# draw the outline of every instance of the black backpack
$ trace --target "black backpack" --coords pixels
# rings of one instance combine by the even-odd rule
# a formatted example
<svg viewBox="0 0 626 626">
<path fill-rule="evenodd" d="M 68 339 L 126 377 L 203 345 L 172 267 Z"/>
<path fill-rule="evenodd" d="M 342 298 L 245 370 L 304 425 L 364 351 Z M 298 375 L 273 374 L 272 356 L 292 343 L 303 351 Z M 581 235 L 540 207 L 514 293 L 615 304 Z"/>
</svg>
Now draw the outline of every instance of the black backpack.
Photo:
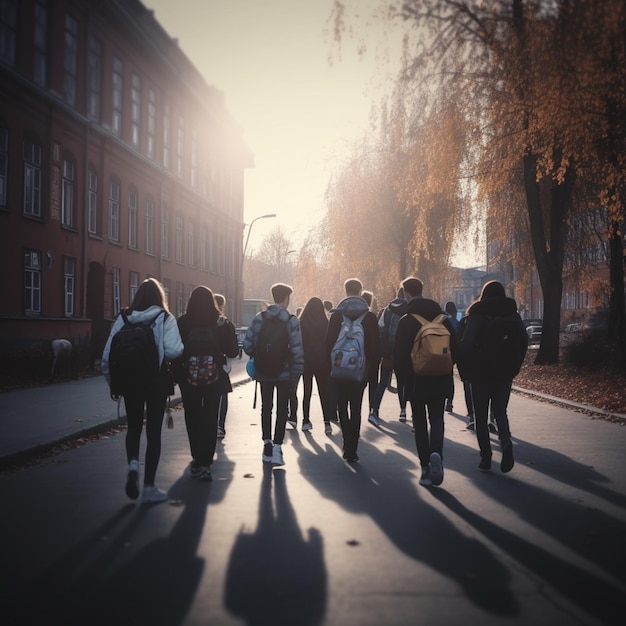
<svg viewBox="0 0 626 626">
<path fill-rule="evenodd" d="M 514 378 L 520 371 L 524 356 L 520 336 L 520 328 L 519 321 L 516 315 L 508 316 L 489 316 L 485 327 L 480 335 L 476 366 L 483 376 L 490 378 Z"/>
<path fill-rule="evenodd" d="M 124 323 L 123 327 L 112 337 L 109 356 L 110 387 L 113 395 L 125 395 L 134 391 L 150 389 L 159 384 L 159 373 L 160 367 L 157 348 L 152 327 L 158 316 L 166 312 L 160 311 L 151 321 L 131 323 L 123 310 L 121 314 Z"/>
<path fill-rule="evenodd" d="M 262 312 L 262 322 L 255 348 L 254 359 L 255 367 L 258 373 L 265 377 L 270 378 L 278 376 L 283 370 L 291 355 L 290 351 L 289 336 L 287 322 L 280 319 L 276 316 L 267 316 L 266 312 Z"/>
<path fill-rule="evenodd" d="M 221 357 L 218 341 L 214 330 L 207 327 L 198 327 L 190 330 L 185 346 L 185 356 L 184 365 L 187 383 L 195 387 L 201 387 L 213 384 L 218 380 Z"/>
</svg>

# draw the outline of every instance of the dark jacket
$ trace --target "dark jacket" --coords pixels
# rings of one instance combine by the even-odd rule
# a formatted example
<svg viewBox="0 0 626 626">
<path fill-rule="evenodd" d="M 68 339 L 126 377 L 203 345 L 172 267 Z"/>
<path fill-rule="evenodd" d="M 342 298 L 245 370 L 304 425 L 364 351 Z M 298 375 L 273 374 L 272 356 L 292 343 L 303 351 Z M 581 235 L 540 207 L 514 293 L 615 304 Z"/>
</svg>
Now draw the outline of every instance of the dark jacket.
<svg viewBox="0 0 626 626">
<path fill-rule="evenodd" d="M 334 310 L 329 321 L 325 344 L 326 350 L 326 360 L 330 368 L 330 354 L 339 334 L 343 319 L 343 315 L 352 320 L 356 319 L 365 313 L 362 323 L 364 333 L 365 353 L 367 372 L 365 381 L 369 380 L 369 374 L 378 367 L 381 357 L 381 350 L 378 329 L 378 322 L 376 316 L 371 312 L 365 300 L 358 296 L 350 296 L 343 299 Z"/>
<path fill-rule="evenodd" d="M 219 346 L 220 354 L 218 358 L 219 372 L 219 378 L 218 383 L 211 384 L 211 390 L 215 389 L 217 393 L 226 393 L 232 391 L 229 375 L 224 371 L 223 367 L 226 363 L 226 357 L 230 358 L 234 358 L 238 356 L 239 350 L 237 337 L 234 325 L 230 321 L 223 317 L 218 320 L 218 324 L 211 327 L 215 332 L 216 340 Z M 174 373 L 176 381 L 184 386 L 186 378 L 184 370 L 185 357 L 189 356 L 187 349 L 188 338 L 192 328 L 191 320 L 186 312 L 178 320 L 178 327 L 184 347 L 182 358 L 177 361 L 174 365 Z M 210 327 L 209 322 L 205 327 Z"/>
<path fill-rule="evenodd" d="M 325 341 L 329 323 L 325 313 L 319 316 L 311 317 L 301 317 L 300 323 L 304 353 L 304 372 L 318 372 L 330 368 L 330 362 L 326 354 Z"/>
<path fill-rule="evenodd" d="M 481 346 L 481 337 L 491 318 L 501 316 L 514 318 L 517 324 L 518 331 L 519 363 L 521 367 L 528 345 L 528 337 L 525 326 L 517 311 L 517 306 L 514 299 L 502 296 L 484 299 L 475 302 L 468 308 L 466 317 L 462 320 L 461 327 L 462 334 L 459 345 L 459 370 L 463 380 L 483 380 L 493 378 L 493 376 L 487 376 L 476 366 L 477 356 Z"/>
<path fill-rule="evenodd" d="M 408 302 L 403 298 L 396 298 L 390 302 L 383 310 L 379 319 L 379 331 L 381 342 L 382 358 L 391 360 L 393 357 L 393 349 L 388 332 L 392 316 L 397 316 L 400 318 L 406 313 Z"/>
<path fill-rule="evenodd" d="M 406 312 L 399 322 L 393 353 L 393 360 L 395 373 L 404 383 L 408 392 L 416 395 L 425 400 L 440 398 L 450 398 L 453 384 L 452 373 L 441 376 L 417 376 L 413 371 L 411 359 L 411 350 L 416 336 L 421 326 L 420 322 L 414 318 L 413 314 L 419 315 L 430 321 L 434 319 L 443 312 L 440 305 L 432 299 L 417 297 L 409 301 Z M 457 360 L 458 344 L 455 331 L 448 316 L 443 322 L 450 333 L 450 346 L 453 362 Z"/>
</svg>

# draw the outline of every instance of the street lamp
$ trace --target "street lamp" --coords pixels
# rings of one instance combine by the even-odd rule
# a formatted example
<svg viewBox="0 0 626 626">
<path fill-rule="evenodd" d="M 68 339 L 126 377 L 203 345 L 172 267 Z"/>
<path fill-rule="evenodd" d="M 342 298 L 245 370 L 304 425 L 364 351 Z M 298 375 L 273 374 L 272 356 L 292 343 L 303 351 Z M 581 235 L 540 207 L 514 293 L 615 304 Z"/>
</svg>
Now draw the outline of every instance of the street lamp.
<svg viewBox="0 0 626 626">
<path fill-rule="evenodd" d="M 243 267 L 251 231 L 253 226 L 255 222 L 261 219 L 272 218 L 276 217 L 276 214 L 264 214 L 266 215 L 259 216 L 252 220 L 248 228 L 248 232 L 243 250 L 241 261 L 239 269 L 239 276 L 237 286 L 237 290 L 241 292 L 241 300 L 238 307 L 239 317 L 239 322 L 241 322 L 241 316 L 243 301 Z M 236 300 L 239 301 L 239 298 Z"/>
</svg>

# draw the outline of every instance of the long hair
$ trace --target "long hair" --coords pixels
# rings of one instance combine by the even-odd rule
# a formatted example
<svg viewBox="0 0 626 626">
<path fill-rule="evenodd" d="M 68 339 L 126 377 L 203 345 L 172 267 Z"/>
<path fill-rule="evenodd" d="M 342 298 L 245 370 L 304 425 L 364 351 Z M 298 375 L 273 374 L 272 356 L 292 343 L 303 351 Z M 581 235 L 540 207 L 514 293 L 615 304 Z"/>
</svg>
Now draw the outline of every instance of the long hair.
<svg viewBox="0 0 626 626">
<path fill-rule="evenodd" d="M 162 286 L 160 282 L 153 278 L 148 278 L 141 283 L 136 292 L 131 305 L 127 312 L 146 310 L 152 306 L 159 306 L 167 312 L 168 311 L 165 294 Z"/>
<path fill-rule="evenodd" d="M 213 292 L 206 286 L 200 285 L 193 290 L 188 301 L 186 312 L 192 327 L 216 326 L 221 313 L 217 306 Z"/>
<path fill-rule="evenodd" d="M 300 322 L 304 324 L 309 324 L 313 325 L 321 320 L 325 321 L 328 319 L 324 305 L 321 299 L 317 297 L 312 297 L 306 304 L 300 316 Z"/>
</svg>

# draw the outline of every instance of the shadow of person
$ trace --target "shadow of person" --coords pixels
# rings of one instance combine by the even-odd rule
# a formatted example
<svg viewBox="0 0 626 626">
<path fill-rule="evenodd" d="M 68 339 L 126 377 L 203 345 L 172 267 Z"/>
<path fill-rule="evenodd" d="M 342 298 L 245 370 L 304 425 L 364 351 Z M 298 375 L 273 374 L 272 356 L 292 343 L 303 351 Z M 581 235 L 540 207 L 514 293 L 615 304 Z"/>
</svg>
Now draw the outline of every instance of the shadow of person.
<svg viewBox="0 0 626 626">
<path fill-rule="evenodd" d="M 257 528 L 253 533 L 247 533 L 242 529 L 238 535 L 230 555 L 227 571 L 225 589 L 225 607 L 232 614 L 243 619 L 250 626 L 272 623 L 277 626 L 285 625 L 312 626 L 322 623 L 326 609 L 327 589 L 327 576 L 323 551 L 323 540 L 318 530 L 312 527 L 308 531 L 308 540 L 304 539 L 288 496 L 284 470 L 272 470 L 272 465 L 264 464 L 259 503 Z M 272 500 L 272 483 L 274 483 L 274 497 Z"/>
</svg>

